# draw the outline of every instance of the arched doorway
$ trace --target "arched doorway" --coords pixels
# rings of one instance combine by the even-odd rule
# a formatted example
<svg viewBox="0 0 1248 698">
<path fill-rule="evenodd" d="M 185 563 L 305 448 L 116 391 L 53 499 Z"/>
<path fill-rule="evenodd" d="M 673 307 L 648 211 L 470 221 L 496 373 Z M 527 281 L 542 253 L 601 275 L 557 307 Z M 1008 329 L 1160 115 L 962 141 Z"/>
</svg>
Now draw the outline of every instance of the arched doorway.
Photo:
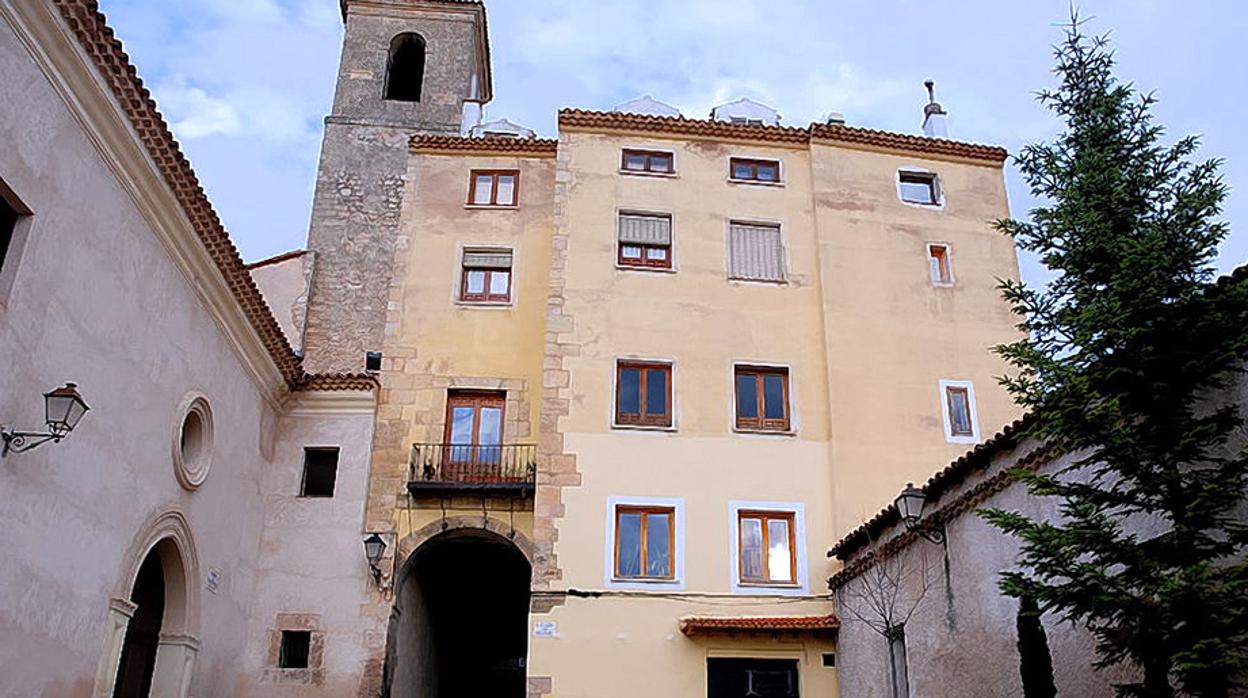
<svg viewBox="0 0 1248 698">
<path fill-rule="evenodd" d="M 160 633 L 165 607 L 165 589 L 164 572 L 157 549 L 153 549 L 147 556 L 140 567 L 129 600 L 136 608 L 126 631 L 112 696 L 118 698 L 145 697 L 150 695 L 152 681 L 160 640 Z"/>
<path fill-rule="evenodd" d="M 526 694 L 527 627 L 531 570 L 529 560 L 509 538 L 481 528 L 460 528 L 438 534 L 420 545 L 406 560 L 397 582 L 387 650 L 387 681 L 390 698 L 461 698 L 465 696 L 489 696 L 493 698 L 523 698 Z"/>
</svg>

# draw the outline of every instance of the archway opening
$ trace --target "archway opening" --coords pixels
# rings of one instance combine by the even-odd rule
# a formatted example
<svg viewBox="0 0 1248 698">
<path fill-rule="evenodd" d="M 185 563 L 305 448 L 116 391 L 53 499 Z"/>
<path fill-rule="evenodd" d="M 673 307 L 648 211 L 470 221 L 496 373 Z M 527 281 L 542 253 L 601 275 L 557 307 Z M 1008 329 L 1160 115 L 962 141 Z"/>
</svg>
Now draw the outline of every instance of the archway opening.
<svg viewBox="0 0 1248 698">
<path fill-rule="evenodd" d="M 527 694 L 525 665 L 531 570 L 528 560 L 510 540 L 484 529 L 457 529 L 438 535 L 423 544 L 408 558 L 396 589 L 387 658 L 391 698 L 460 698 L 464 696 L 490 696 L 494 698 L 522 698 Z"/>
<path fill-rule="evenodd" d="M 426 55 L 426 43 L 420 35 L 413 33 L 402 33 L 392 39 L 389 52 L 385 88 L 385 99 L 397 101 L 419 102 L 421 98 Z"/>
<path fill-rule="evenodd" d="M 139 568 L 130 597 L 136 608 L 127 628 L 113 693 L 114 698 L 146 697 L 150 694 L 166 603 L 165 572 L 158 552 L 154 547 L 148 554 Z"/>
</svg>

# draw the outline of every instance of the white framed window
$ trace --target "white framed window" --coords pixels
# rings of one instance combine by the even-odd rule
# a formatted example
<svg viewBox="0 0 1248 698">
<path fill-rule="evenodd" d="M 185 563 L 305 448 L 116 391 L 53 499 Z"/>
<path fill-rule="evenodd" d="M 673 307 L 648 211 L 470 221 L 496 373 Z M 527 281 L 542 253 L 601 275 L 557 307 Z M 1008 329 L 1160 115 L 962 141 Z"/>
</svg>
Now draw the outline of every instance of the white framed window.
<svg viewBox="0 0 1248 698">
<path fill-rule="evenodd" d="M 802 595 L 807 593 L 809 579 L 805 527 L 804 504 L 797 502 L 784 502 L 735 500 L 729 502 L 730 583 L 733 593 L 776 595 Z"/>
<path fill-rule="evenodd" d="M 968 444 L 979 443 L 980 436 L 973 384 L 969 381 L 940 380 L 940 390 L 941 408 L 946 439 L 949 443 Z"/>
<path fill-rule="evenodd" d="M 954 281 L 951 259 L 951 245 L 944 243 L 928 243 L 926 247 L 930 278 L 934 287 L 953 287 Z"/>
<path fill-rule="evenodd" d="M 606 539 L 604 543 L 604 583 L 607 588 L 641 590 L 683 590 L 685 586 L 685 500 L 678 498 L 611 496 L 606 501 Z"/>
<path fill-rule="evenodd" d="M 908 205 L 933 208 L 942 208 L 946 202 L 939 175 L 934 172 L 920 168 L 903 167 L 897 171 L 896 185 L 899 199 Z"/>
</svg>

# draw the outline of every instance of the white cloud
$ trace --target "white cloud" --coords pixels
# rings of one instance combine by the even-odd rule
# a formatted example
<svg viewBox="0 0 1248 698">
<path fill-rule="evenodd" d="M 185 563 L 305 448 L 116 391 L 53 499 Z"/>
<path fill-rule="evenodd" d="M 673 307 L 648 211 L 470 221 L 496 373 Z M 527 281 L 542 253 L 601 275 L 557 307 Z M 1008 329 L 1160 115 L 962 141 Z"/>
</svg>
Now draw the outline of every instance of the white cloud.
<svg viewBox="0 0 1248 698">
<path fill-rule="evenodd" d="M 218 134 L 237 135 L 241 130 L 241 122 L 235 108 L 227 101 L 210 96 L 201 88 L 170 85 L 157 86 L 154 92 L 158 97 L 158 104 L 179 139 L 187 141 Z"/>
</svg>

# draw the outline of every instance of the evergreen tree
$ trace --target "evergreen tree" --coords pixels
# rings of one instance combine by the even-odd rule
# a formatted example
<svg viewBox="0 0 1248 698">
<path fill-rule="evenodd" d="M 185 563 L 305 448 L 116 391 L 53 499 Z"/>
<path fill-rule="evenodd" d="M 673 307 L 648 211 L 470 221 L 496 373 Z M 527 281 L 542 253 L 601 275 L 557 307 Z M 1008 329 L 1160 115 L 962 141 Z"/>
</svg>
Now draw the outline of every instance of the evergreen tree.
<svg viewBox="0 0 1248 698">
<path fill-rule="evenodd" d="M 1242 443 L 1242 420 L 1234 405 L 1210 401 L 1241 376 L 1248 356 L 1248 281 L 1211 285 L 1211 263 L 1229 227 L 1218 219 L 1227 190 L 1220 177 L 1221 161 L 1191 162 L 1199 141 L 1191 136 L 1166 146 L 1151 113 L 1155 98 L 1117 80 L 1107 38 L 1086 36 L 1076 15 L 1055 52 L 1059 86 L 1038 96 L 1066 125 L 1054 142 L 1026 146 L 1016 161 L 1033 193 L 1043 202 L 1026 221 L 1004 219 L 996 224 L 1023 249 L 1036 252 L 1055 276 L 1043 289 L 1002 281 L 1003 294 L 1019 316 L 1024 339 L 995 348 L 1016 370 L 1001 382 L 1032 418 L 1026 432 L 1072 458 L 1061 472 L 1016 472 L 1035 496 L 1057 498 L 1061 517 L 1046 521 L 999 509 L 982 513 L 992 524 L 1021 540 L 1018 569 L 1003 574 L 1001 587 L 1008 596 L 1035 598 L 1041 609 L 1088 628 L 1096 640 L 1098 669 L 1126 663 L 1137 671 L 1138 681 L 1117 687 L 1121 696 L 1223 696 L 1244 684 L 1248 658 L 1248 528 L 1236 514 L 1248 482 L 1248 451 Z"/>
</svg>

